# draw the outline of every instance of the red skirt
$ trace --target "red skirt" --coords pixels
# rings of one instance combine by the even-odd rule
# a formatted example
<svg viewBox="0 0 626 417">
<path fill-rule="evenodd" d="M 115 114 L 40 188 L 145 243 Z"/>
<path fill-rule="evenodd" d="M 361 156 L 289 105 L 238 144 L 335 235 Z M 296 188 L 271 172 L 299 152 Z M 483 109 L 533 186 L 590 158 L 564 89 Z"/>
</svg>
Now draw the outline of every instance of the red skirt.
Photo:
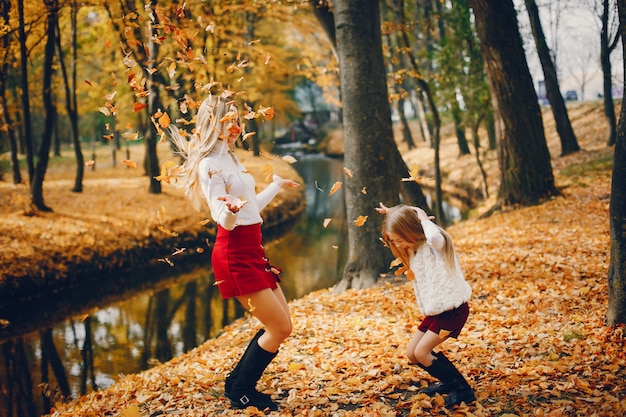
<svg viewBox="0 0 626 417">
<path fill-rule="evenodd" d="M 262 242 L 261 223 L 247 226 L 238 226 L 229 231 L 218 225 L 218 229 L 215 243 L 212 252 L 211 262 L 217 285 L 223 299 L 230 298 L 255 292 L 268 288 L 276 289 L 280 281 L 280 269 L 270 265 L 269 260 L 266 256 Z"/>
</svg>

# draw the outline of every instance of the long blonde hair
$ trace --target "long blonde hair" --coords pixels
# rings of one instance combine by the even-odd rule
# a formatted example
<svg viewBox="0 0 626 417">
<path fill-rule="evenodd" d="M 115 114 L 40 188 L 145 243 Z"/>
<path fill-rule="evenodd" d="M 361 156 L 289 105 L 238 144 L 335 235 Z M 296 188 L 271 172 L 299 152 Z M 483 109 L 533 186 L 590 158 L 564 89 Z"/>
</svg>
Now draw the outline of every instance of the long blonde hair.
<svg viewBox="0 0 626 417">
<path fill-rule="evenodd" d="M 234 122 L 241 124 L 239 114 L 230 93 L 226 92 L 219 95 L 210 94 L 200 105 L 197 112 L 194 132 L 187 138 L 183 136 L 175 126 L 169 125 L 165 132 L 167 138 L 174 143 L 177 153 L 183 157 L 183 161 L 178 171 L 177 176 L 176 186 L 185 189 L 185 194 L 191 201 L 194 208 L 199 211 L 205 201 L 198 179 L 198 168 L 200 163 L 213 149 L 220 138 L 226 140 L 229 135 L 228 129 Z M 228 149 L 231 154 L 234 150 L 234 144 Z"/>
<path fill-rule="evenodd" d="M 426 237 L 420 220 L 416 211 L 412 207 L 402 204 L 388 208 L 385 218 L 382 225 L 382 235 L 386 245 L 389 247 L 393 255 L 400 260 L 406 270 L 408 279 L 414 279 L 413 273 L 410 269 L 410 259 L 416 252 L 418 248 L 426 242 Z M 453 270 L 455 266 L 455 249 L 451 238 L 447 232 L 437 225 L 444 239 L 444 245 L 442 251 L 444 259 L 449 269 Z M 390 238 L 391 233 L 412 245 L 412 249 L 407 250 L 397 247 Z"/>
</svg>

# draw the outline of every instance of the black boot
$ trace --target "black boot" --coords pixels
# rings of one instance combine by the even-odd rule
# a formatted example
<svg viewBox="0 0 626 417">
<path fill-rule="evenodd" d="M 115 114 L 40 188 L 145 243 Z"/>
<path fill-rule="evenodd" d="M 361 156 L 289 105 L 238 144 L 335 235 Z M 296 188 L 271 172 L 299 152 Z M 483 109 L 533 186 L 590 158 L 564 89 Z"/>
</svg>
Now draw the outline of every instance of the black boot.
<svg viewBox="0 0 626 417">
<path fill-rule="evenodd" d="M 246 356 L 250 352 L 250 347 L 258 341 L 259 337 L 265 333 L 265 329 L 260 329 L 255 335 L 248 345 L 242 356 L 239 361 L 235 367 L 225 379 L 225 384 L 224 391 L 226 397 L 229 397 L 234 383 L 236 381 L 239 374 L 239 371 L 241 364 Z"/>
<path fill-rule="evenodd" d="M 421 389 L 418 393 L 423 393 L 429 396 L 429 397 L 433 397 L 437 394 L 448 394 L 450 391 L 449 387 L 445 383 L 440 381 L 441 382 L 436 382 L 429 385 L 425 388 Z M 418 362 L 417 365 L 428 372 L 425 366 Z M 438 355 L 434 352 L 432 352 L 433 357 Z"/>
<path fill-rule="evenodd" d="M 260 410 L 268 409 L 274 412 L 278 407 L 267 394 L 261 393 L 256 390 L 256 384 L 264 371 L 277 354 L 277 353 L 268 352 L 261 348 L 257 340 L 250 344 L 247 352 L 240 362 L 237 377 L 234 381 L 227 397 L 230 401 L 231 406 L 234 408 L 243 409 L 252 406 Z"/>
<path fill-rule="evenodd" d="M 434 355 L 438 358 L 429 366 L 424 368 L 429 374 L 438 379 L 446 386 L 449 391 L 449 395 L 445 398 L 445 407 L 452 408 L 464 402 L 467 404 L 474 402 L 476 398 L 473 390 L 469 385 L 463 376 L 449 360 L 440 351 Z"/>
</svg>

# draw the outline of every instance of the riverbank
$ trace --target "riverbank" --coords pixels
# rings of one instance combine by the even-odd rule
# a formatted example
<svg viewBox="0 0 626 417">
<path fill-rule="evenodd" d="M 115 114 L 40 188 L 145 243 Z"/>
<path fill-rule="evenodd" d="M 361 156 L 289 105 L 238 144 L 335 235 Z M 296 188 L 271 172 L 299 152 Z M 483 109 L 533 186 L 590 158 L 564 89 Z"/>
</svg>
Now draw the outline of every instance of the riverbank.
<svg viewBox="0 0 626 417">
<path fill-rule="evenodd" d="M 131 288 L 140 289 L 155 285 L 155 281 L 179 263 L 184 258 L 196 258 L 200 263 L 208 254 L 216 231 L 207 211 L 195 212 L 181 190 L 163 182 L 162 194 L 148 194 L 149 181 L 141 168 L 130 168 L 119 160 L 113 165 L 108 146 L 96 149 L 96 167 L 86 169 L 82 193 L 71 193 L 74 175 L 73 150 L 64 150 L 61 157 L 52 158 L 44 186 L 44 200 L 54 211 L 50 213 L 33 212 L 29 205 L 29 189 L 24 183 L 14 186 L 6 182 L 0 182 L 0 263 L 0 340 L 23 330 L 12 328 L 12 321 L 28 322 L 28 315 L 43 311 L 47 319 L 53 321 L 56 315 L 62 315 L 75 306 L 57 299 L 57 294 L 75 292 L 77 297 L 89 297 L 102 306 L 101 294 L 121 294 Z M 303 189 L 283 189 L 263 212 L 265 230 L 269 239 L 290 226 L 306 206 Z M 265 154 L 261 157 L 253 157 L 248 151 L 238 151 L 261 189 L 267 185 L 268 172 L 302 181 L 291 165 L 277 156 Z M 129 159 L 140 165 L 144 151 L 143 144 L 129 148 Z M 172 155 L 166 143 L 158 146 L 160 161 L 173 160 Z M 87 303 L 83 308 L 87 311 L 94 306 Z M 123 274 L 124 270 L 133 270 L 132 274 Z M 70 311 L 78 315 L 82 311 Z"/>
</svg>

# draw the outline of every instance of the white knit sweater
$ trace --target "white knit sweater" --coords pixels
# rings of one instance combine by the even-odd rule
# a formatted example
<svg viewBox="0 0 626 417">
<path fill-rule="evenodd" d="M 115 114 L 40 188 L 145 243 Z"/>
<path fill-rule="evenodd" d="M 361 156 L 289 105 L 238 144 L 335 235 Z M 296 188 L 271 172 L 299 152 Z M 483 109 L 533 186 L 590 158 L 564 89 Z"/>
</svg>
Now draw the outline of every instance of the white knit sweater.
<svg viewBox="0 0 626 417">
<path fill-rule="evenodd" d="M 198 177 L 201 187 L 210 209 L 213 220 L 227 230 L 231 230 L 240 225 L 251 225 L 263 222 L 260 212 L 280 191 L 280 186 L 274 182 L 268 185 L 264 190 L 257 194 L 253 176 L 247 172 L 245 168 L 236 157 L 228 152 L 228 144 L 224 141 L 219 141 L 209 155 L 200 162 L 198 170 Z M 224 202 L 217 199 L 217 197 L 228 194 L 248 202 L 236 213 L 232 213 L 226 206 Z"/>
<path fill-rule="evenodd" d="M 416 278 L 412 282 L 419 307 L 423 315 L 433 316 L 460 306 L 471 298 L 472 291 L 465 279 L 456 252 L 454 256 L 454 269 L 448 267 L 441 251 L 443 247 L 444 238 L 437 226 L 429 220 L 422 220 L 421 222 L 426 238 L 426 242 L 418 248 L 410 263 L 410 267 Z"/>
</svg>

